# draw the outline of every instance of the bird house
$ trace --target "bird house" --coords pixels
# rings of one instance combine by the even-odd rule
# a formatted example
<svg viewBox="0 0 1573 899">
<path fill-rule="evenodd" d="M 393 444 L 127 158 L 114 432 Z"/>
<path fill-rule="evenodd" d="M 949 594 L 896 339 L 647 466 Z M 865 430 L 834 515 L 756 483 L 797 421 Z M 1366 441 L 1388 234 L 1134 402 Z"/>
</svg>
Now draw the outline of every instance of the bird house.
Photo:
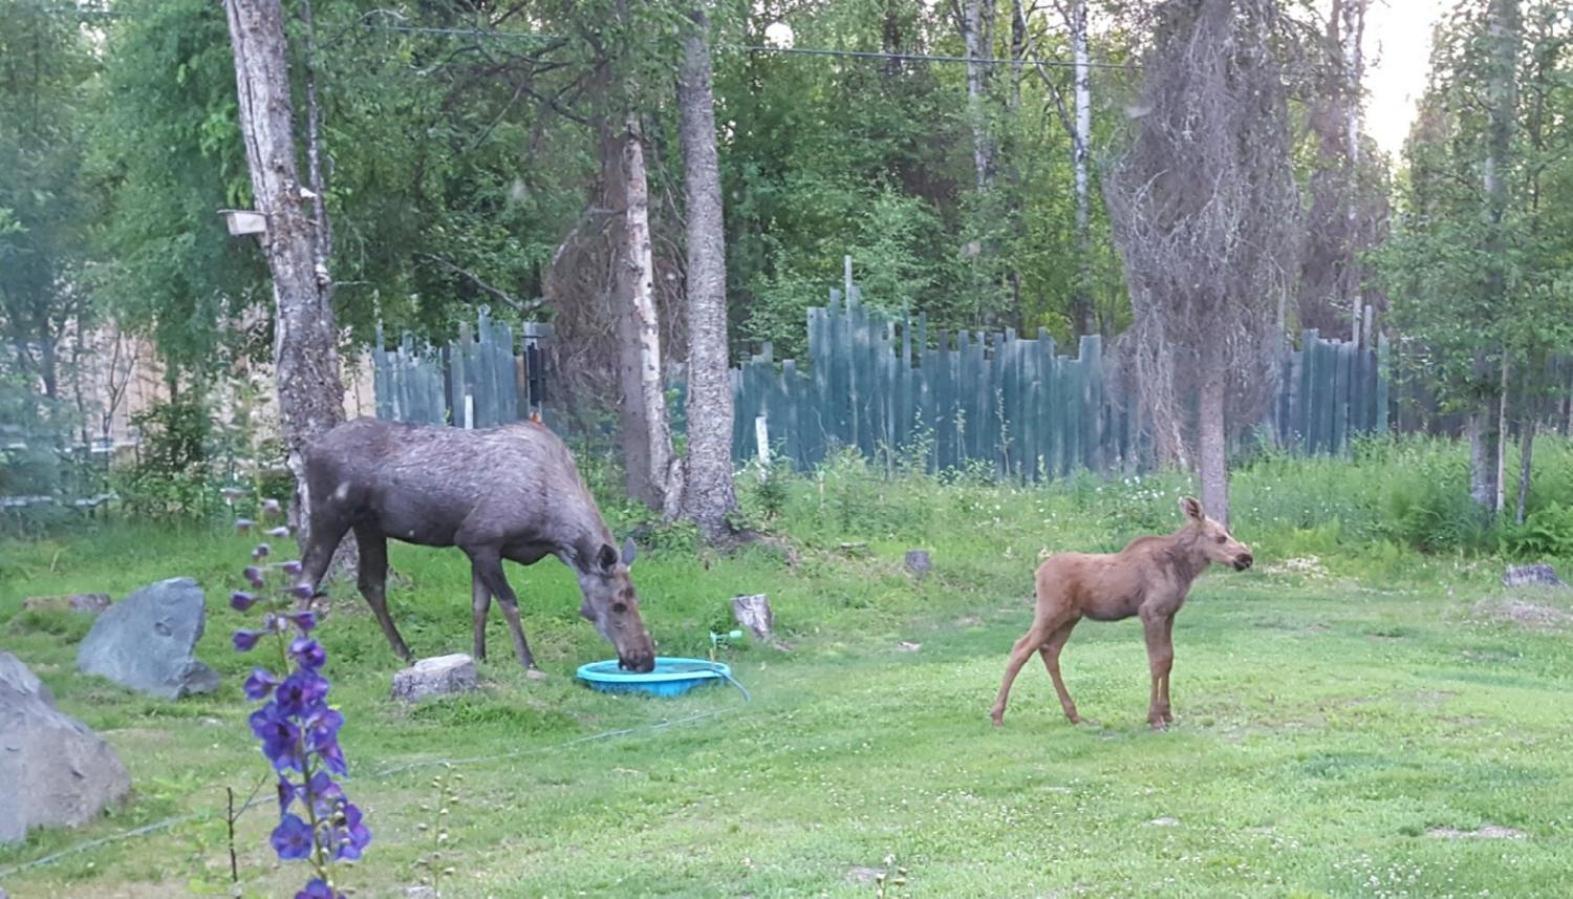
<svg viewBox="0 0 1573 899">
<path fill-rule="evenodd" d="M 266 220 L 263 214 L 255 211 L 243 210 L 219 210 L 219 214 L 224 217 L 230 236 L 241 236 L 255 234 L 263 234 L 266 230 Z"/>
</svg>

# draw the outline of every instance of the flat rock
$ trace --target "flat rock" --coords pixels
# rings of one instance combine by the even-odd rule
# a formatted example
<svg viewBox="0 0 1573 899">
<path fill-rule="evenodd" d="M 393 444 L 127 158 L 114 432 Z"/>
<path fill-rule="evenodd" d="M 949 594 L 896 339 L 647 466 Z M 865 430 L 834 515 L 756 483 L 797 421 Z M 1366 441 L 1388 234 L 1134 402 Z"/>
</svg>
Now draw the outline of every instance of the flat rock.
<svg viewBox="0 0 1573 899">
<path fill-rule="evenodd" d="M 773 613 L 767 595 L 763 594 L 734 596 L 731 602 L 734 618 L 737 622 L 750 630 L 760 639 L 764 640 L 770 637 L 773 627 Z"/>
<path fill-rule="evenodd" d="M 100 615 L 78 650 L 78 669 L 84 673 L 98 675 L 142 693 L 163 699 L 176 699 L 189 694 L 213 692 L 219 686 L 219 675 L 194 656 L 194 646 L 203 634 L 205 619 L 205 597 L 199 585 L 189 577 L 164 580 L 136 591 Z"/>
<path fill-rule="evenodd" d="M 1518 566 L 1509 566 L 1503 576 L 1503 584 L 1509 587 L 1532 586 L 1541 586 L 1564 587 L 1568 586 L 1558 576 L 1552 566 L 1547 564 L 1533 564 Z"/>
<path fill-rule="evenodd" d="M 14 655 L 0 651 L 0 784 L 7 785 L 0 792 L 0 844 L 22 841 L 30 828 L 45 826 L 79 826 L 98 816 L 107 805 L 122 799 L 131 788 L 129 776 L 112 748 L 81 722 L 56 710 L 51 692 Z"/>
<path fill-rule="evenodd" d="M 473 660 L 469 655 L 460 653 L 419 660 L 412 666 L 395 673 L 392 683 L 392 698 L 407 702 L 414 702 L 433 696 L 470 692 L 478 688 L 477 670 Z"/>
<path fill-rule="evenodd" d="M 112 600 L 108 594 L 94 593 L 56 596 L 27 597 L 24 601 L 22 607 L 24 611 L 66 611 L 96 616 L 110 607 Z"/>
<path fill-rule="evenodd" d="M 908 572 L 921 578 L 927 575 L 932 569 L 932 562 L 928 551 L 919 549 L 910 549 L 905 554 L 903 566 Z"/>
</svg>

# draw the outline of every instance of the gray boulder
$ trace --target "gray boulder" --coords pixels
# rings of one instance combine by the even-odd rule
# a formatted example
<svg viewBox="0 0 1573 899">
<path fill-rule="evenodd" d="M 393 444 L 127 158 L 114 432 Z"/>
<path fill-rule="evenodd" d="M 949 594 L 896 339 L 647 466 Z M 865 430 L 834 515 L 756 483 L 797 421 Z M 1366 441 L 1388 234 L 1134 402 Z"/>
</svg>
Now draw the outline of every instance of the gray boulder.
<svg viewBox="0 0 1573 899">
<path fill-rule="evenodd" d="M 1509 566 L 1503 577 L 1503 584 L 1509 587 L 1532 586 L 1566 587 L 1566 585 L 1558 576 L 1552 566 L 1545 564 L 1531 564 L 1520 566 Z"/>
<path fill-rule="evenodd" d="M 910 573 L 921 579 L 932 570 L 932 564 L 929 552 L 921 549 L 911 549 L 906 552 L 904 559 L 904 567 Z"/>
<path fill-rule="evenodd" d="M 773 612 L 766 594 L 733 596 L 731 603 L 734 618 L 737 622 L 750 630 L 760 639 L 769 639 L 773 630 Z"/>
<path fill-rule="evenodd" d="M 413 666 L 395 673 L 392 683 L 392 698 L 407 702 L 414 702 L 433 696 L 468 692 L 477 689 L 478 681 L 475 663 L 469 655 L 460 653 L 418 660 Z"/>
<path fill-rule="evenodd" d="M 129 775 L 111 747 L 82 723 L 56 710 L 51 692 L 15 656 L 0 651 L 0 784 L 7 785 L 0 792 L 0 844 L 22 841 L 30 828 L 42 826 L 80 826 L 100 814 L 106 806 L 123 798 L 130 791 Z"/>
<path fill-rule="evenodd" d="M 212 692 L 219 686 L 219 674 L 194 657 L 194 647 L 204 631 L 205 597 L 199 585 L 190 578 L 175 578 L 156 583 L 133 593 L 101 614 L 80 646 L 77 666 L 83 673 L 99 675 L 134 690 L 159 698 L 176 699 L 189 694 Z"/>
</svg>

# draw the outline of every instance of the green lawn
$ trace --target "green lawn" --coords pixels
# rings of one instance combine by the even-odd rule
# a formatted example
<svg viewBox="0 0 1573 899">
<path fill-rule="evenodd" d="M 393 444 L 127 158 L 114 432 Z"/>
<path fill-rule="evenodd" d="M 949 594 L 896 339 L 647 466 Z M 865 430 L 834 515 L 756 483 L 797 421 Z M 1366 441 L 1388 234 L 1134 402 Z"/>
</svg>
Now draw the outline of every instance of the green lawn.
<svg viewBox="0 0 1573 899">
<path fill-rule="evenodd" d="M 684 548 L 649 551 L 635 568 L 648 622 L 664 654 L 702 654 L 733 593 L 769 592 L 789 649 L 749 645 L 726 654 L 754 699 L 723 687 L 672 700 L 601 696 L 573 683 L 573 666 L 611 653 L 578 618 L 575 586 L 558 563 L 511 571 L 548 682 L 527 682 L 511 658 L 501 616 L 495 614 L 483 693 L 406 710 L 386 698 L 395 661 L 358 597 L 346 588 L 323 632 L 353 774 L 349 785 L 376 835 L 366 861 L 343 875 L 358 896 L 402 895 L 435 842 L 436 775 L 463 775 L 451 818 L 443 896 L 708 895 L 742 896 L 875 895 L 874 870 L 891 870 L 886 896 L 1559 896 L 1573 867 L 1573 676 L 1566 630 L 1491 616 L 1480 604 L 1499 595 L 1495 566 L 1407 559 L 1405 576 L 1291 571 L 1258 549 L 1259 571 L 1206 576 L 1176 624 L 1175 729 L 1155 734 L 1145 727 L 1146 663 L 1138 625 L 1083 623 L 1063 658 L 1068 685 L 1091 725 L 1069 726 L 1039 665 L 1024 670 L 1002 731 L 986 718 L 1008 648 L 1030 619 L 1030 571 L 1042 546 L 1099 548 L 1119 536 L 1075 526 L 1055 507 L 991 513 L 982 490 L 965 502 L 952 496 L 923 528 L 935 553 L 935 576 L 915 584 L 899 568 L 910 534 L 873 534 L 845 551 L 802 511 L 795 565 L 763 551 L 703 561 Z M 228 632 L 242 620 L 223 603 L 248 544 L 213 531 L 145 527 L 52 542 L 0 545 L 0 646 L 21 656 L 55 691 L 63 707 L 108 737 L 131 769 L 134 801 L 84 831 L 37 833 L 23 846 L 0 849 L 0 883 L 16 897 L 230 894 L 223 791 L 248 792 L 265 768 L 245 726 L 239 683 L 248 661 L 228 649 Z M 227 676 L 220 695 L 165 704 L 74 674 L 74 648 L 88 624 L 71 616 L 18 612 L 23 596 L 80 590 L 122 593 L 159 577 L 195 575 L 209 588 L 211 614 L 200 652 Z M 392 610 L 417 655 L 469 650 L 467 567 L 458 553 L 396 548 Z M 239 823 L 241 889 L 246 896 L 288 895 L 304 878 L 304 866 L 269 861 L 270 796 Z M 60 850 L 177 816 L 179 824 L 25 867 Z M 1521 594 L 1520 600 L 1567 610 L 1567 598 Z M 1510 827 L 1506 839 L 1457 834 Z"/>
</svg>

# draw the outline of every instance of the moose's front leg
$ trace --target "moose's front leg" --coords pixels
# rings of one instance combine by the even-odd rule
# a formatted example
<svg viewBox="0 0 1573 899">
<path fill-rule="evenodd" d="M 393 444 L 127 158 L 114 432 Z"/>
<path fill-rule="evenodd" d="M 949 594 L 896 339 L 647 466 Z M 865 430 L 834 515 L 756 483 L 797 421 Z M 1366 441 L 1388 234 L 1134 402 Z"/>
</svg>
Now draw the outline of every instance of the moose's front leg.
<svg viewBox="0 0 1573 899">
<path fill-rule="evenodd" d="M 1142 615 L 1150 665 L 1151 687 L 1148 722 L 1155 729 L 1164 729 L 1172 719 L 1167 698 L 1166 684 L 1172 665 L 1173 655 L 1171 633 L 1172 617 L 1146 614 Z"/>
</svg>

